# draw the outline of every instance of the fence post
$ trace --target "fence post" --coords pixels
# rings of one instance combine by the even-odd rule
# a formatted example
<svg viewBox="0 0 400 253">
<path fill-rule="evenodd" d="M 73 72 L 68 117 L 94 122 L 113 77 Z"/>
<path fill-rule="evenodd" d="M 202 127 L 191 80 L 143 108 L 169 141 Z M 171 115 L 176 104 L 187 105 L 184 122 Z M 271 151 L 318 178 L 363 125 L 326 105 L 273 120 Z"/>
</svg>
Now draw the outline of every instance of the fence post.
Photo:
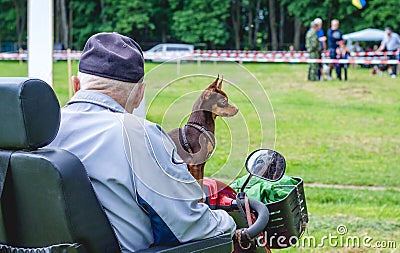
<svg viewBox="0 0 400 253">
<path fill-rule="evenodd" d="M 21 48 L 20 47 L 18 51 L 19 53 L 19 65 L 22 65 L 22 57 L 23 49 Z"/>
<path fill-rule="evenodd" d="M 46 82 L 51 86 L 53 85 L 53 8 L 53 0 L 28 0 L 28 6 L 27 10 L 28 14 L 27 24 L 28 30 L 28 76 L 41 79 Z"/>
<path fill-rule="evenodd" d="M 67 58 L 68 74 L 68 84 L 69 94 L 69 98 L 71 98 L 73 94 L 72 79 L 71 80 L 72 76 L 71 59 L 71 50 L 69 47 L 67 50 Z"/>
<path fill-rule="evenodd" d="M 180 73 L 180 64 L 181 60 L 179 59 L 177 59 L 177 75 L 181 74 Z"/>
</svg>

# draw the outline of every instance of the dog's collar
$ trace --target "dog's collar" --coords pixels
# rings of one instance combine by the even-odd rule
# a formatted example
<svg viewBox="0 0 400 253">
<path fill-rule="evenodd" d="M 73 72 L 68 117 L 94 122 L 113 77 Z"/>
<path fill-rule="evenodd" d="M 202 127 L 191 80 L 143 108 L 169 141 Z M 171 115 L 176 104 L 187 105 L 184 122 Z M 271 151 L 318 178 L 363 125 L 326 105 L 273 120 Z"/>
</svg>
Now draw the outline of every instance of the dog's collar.
<svg viewBox="0 0 400 253">
<path fill-rule="evenodd" d="M 215 141 L 213 137 L 210 133 L 205 127 L 201 125 L 196 123 L 192 123 L 188 122 L 185 126 L 189 126 L 194 128 L 204 134 L 205 134 L 205 135 L 211 143 L 213 147 L 214 150 L 215 145 Z"/>
<path fill-rule="evenodd" d="M 186 133 L 186 124 L 183 128 L 179 128 L 179 138 L 181 142 L 181 146 L 183 147 L 185 151 L 191 154 L 193 154 L 193 150 L 187 138 Z"/>
<path fill-rule="evenodd" d="M 206 137 L 211 143 L 213 147 L 214 150 L 215 146 L 215 141 L 213 137 L 207 129 L 203 126 L 199 124 L 195 123 L 188 122 L 188 123 L 184 125 L 184 127 L 179 129 L 179 132 L 182 146 L 184 147 L 185 151 L 191 153 L 189 154 L 193 154 L 194 153 L 192 148 L 187 138 L 186 133 L 186 128 L 189 126 L 194 128 L 205 135 Z"/>
<path fill-rule="evenodd" d="M 194 128 L 202 133 L 208 133 L 208 131 L 204 126 L 197 123 L 192 122 L 188 122 L 185 126 L 190 126 Z"/>
</svg>

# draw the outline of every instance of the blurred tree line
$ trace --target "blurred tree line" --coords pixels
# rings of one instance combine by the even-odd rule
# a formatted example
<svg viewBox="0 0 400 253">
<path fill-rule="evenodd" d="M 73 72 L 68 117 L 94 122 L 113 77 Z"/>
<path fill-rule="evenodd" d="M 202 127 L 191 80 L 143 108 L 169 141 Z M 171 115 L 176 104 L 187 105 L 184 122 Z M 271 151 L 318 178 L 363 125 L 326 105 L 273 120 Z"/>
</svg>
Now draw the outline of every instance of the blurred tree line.
<svg viewBox="0 0 400 253">
<path fill-rule="evenodd" d="M 313 19 L 319 17 L 323 19 L 325 33 L 329 26 L 330 20 L 334 18 L 341 20 L 340 29 L 345 33 L 369 27 L 382 29 L 386 26 L 391 25 L 397 33 L 400 29 L 399 0 L 369 0 L 363 9 L 359 10 L 351 4 L 351 0 L 194 0 L 118 0 L 54 0 L 54 42 L 67 48 L 81 49 L 89 36 L 97 32 L 106 31 L 115 31 L 133 38 L 139 42 L 145 49 L 160 42 L 179 42 L 195 44 L 196 48 L 217 49 L 247 49 L 270 50 L 287 49 L 289 44 L 293 44 L 296 50 L 303 47 L 304 35 Z M 0 0 L 0 42 L 14 42 L 16 49 L 26 45 L 27 35 L 27 0 Z"/>
</svg>

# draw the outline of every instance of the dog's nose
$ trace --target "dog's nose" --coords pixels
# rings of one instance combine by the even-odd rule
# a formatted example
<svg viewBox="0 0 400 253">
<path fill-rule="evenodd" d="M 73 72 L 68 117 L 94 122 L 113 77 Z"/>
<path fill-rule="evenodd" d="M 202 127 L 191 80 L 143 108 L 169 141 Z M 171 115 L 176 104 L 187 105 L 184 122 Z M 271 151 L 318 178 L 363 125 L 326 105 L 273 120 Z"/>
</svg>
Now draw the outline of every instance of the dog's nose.
<svg viewBox="0 0 400 253">
<path fill-rule="evenodd" d="M 232 112 L 231 116 L 233 116 L 237 114 L 239 110 L 237 107 L 232 106 Z"/>
</svg>

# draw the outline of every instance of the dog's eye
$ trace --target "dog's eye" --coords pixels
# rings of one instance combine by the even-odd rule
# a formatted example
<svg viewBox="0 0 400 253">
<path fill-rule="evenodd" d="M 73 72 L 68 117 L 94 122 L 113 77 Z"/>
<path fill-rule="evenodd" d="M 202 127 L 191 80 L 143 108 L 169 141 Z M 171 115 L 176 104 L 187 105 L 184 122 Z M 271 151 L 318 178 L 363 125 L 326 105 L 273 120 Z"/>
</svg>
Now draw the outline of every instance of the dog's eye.
<svg viewBox="0 0 400 253">
<path fill-rule="evenodd" d="M 219 104 L 223 106 L 226 106 L 228 103 L 227 99 L 225 99 L 219 102 Z"/>
</svg>

